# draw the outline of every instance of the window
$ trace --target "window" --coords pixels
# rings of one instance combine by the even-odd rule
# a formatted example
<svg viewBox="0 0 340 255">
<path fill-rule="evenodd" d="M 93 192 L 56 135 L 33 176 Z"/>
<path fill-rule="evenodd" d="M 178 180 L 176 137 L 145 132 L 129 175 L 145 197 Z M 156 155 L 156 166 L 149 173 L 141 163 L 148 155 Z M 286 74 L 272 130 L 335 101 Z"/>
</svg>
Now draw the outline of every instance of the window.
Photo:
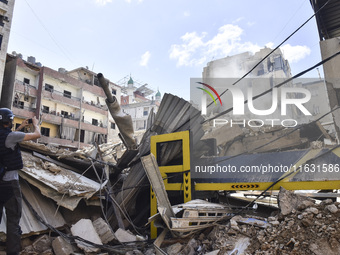
<svg viewBox="0 0 340 255">
<path fill-rule="evenodd" d="M 41 135 L 49 137 L 50 135 L 50 129 L 49 128 L 41 127 Z"/>
<path fill-rule="evenodd" d="M 275 70 L 279 70 L 283 69 L 283 61 L 281 57 L 282 56 L 277 56 L 279 57 L 274 58 L 274 68 Z"/>
<path fill-rule="evenodd" d="M 0 34 L 0 49 L 1 51 L 2 39 L 3 41 L 3 36 L 4 35 Z"/>
<path fill-rule="evenodd" d="M 114 122 L 113 124 L 111 121 L 111 129 L 115 129 L 115 125 L 116 126 Z"/>
<path fill-rule="evenodd" d="M 26 84 L 30 84 L 30 80 L 28 78 L 24 78 L 24 83 Z"/>
<path fill-rule="evenodd" d="M 44 106 L 43 104 L 42 108 L 43 106 L 42 111 L 44 113 L 49 113 L 49 107 L 48 106 Z"/>
<path fill-rule="evenodd" d="M 17 105 L 18 108 L 24 109 L 24 102 L 23 101 L 19 101 Z"/>
<path fill-rule="evenodd" d="M 8 4 L 8 1 L 6 0 L 0 0 L 0 2 L 7 4 Z"/>
<path fill-rule="evenodd" d="M 0 15 L 0 26 L 2 26 L 2 28 L 5 24 L 4 25 L 5 17 L 6 16 Z"/>
<path fill-rule="evenodd" d="M 46 91 L 53 92 L 54 88 L 55 87 L 49 84 L 45 84 L 45 89 Z"/>
<path fill-rule="evenodd" d="M 114 89 L 112 89 L 112 94 L 115 95 L 116 95 L 116 92 L 118 92 Z"/>
<path fill-rule="evenodd" d="M 144 107 L 143 116 L 147 116 L 148 114 L 148 108 L 146 107 Z"/>
<path fill-rule="evenodd" d="M 264 65 L 263 64 L 264 63 L 260 64 L 258 70 L 257 75 L 260 76 L 264 74 Z"/>
<path fill-rule="evenodd" d="M 92 125 L 98 126 L 98 120 L 96 119 L 92 119 Z"/>
<path fill-rule="evenodd" d="M 61 111 L 61 115 L 65 117 L 68 117 L 69 113 L 65 111 Z"/>
<path fill-rule="evenodd" d="M 85 130 L 81 130 L 80 137 L 80 142 L 84 143 L 85 139 Z"/>
<path fill-rule="evenodd" d="M 71 98 L 71 92 L 64 90 L 64 97 L 66 97 Z"/>
</svg>

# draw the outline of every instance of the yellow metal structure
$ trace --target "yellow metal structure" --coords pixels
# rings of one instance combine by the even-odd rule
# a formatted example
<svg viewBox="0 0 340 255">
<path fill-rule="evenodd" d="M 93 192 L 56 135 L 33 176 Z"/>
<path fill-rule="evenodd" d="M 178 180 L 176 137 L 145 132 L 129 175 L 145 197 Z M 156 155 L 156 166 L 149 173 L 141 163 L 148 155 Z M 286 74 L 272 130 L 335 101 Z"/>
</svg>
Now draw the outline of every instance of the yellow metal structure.
<svg viewBox="0 0 340 255">
<path fill-rule="evenodd" d="M 182 165 L 159 166 L 160 173 L 164 181 L 165 189 L 173 191 L 183 191 L 184 201 L 185 202 L 191 201 L 191 188 L 190 165 L 190 140 L 189 131 L 183 131 L 179 132 L 154 136 L 151 137 L 151 152 L 157 160 L 157 144 L 177 141 L 181 142 L 182 146 Z M 151 186 L 150 195 L 150 211 L 151 215 L 155 215 L 157 212 L 157 204 L 156 197 Z M 183 173 L 183 183 L 169 183 L 167 178 L 169 173 L 180 173 Z M 157 230 L 154 226 L 152 221 L 151 226 L 151 238 L 157 238 Z"/>
<path fill-rule="evenodd" d="M 151 137 L 151 153 L 153 153 L 157 160 L 157 144 L 175 141 L 182 141 L 183 163 L 182 165 L 168 166 L 159 166 L 160 171 L 165 185 L 166 190 L 184 190 L 184 202 L 191 201 L 191 187 L 190 164 L 190 142 L 189 131 L 182 131 L 184 132 L 173 133 L 154 136 Z M 315 158 L 323 149 L 311 149 L 285 173 L 283 173 L 279 179 L 280 181 L 273 186 L 270 190 L 278 190 L 282 187 L 288 190 L 317 190 L 340 189 L 340 176 L 338 180 L 326 180 L 304 181 L 291 181 L 299 171 L 295 170 L 304 165 L 310 160 Z M 248 182 L 245 179 L 245 182 L 223 183 L 194 183 L 194 191 L 200 191 L 242 190 L 267 190 L 274 182 Z M 168 183 L 167 174 L 172 173 L 178 173 L 183 171 L 183 183 Z M 157 214 L 157 204 L 156 197 L 151 187 L 151 216 Z M 151 229 L 151 237 L 154 238 L 157 236 L 157 231 L 152 222 Z M 340 158 L 340 147 L 332 150 L 332 153 Z"/>
<path fill-rule="evenodd" d="M 294 177 L 299 171 L 292 172 L 297 169 L 308 161 L 316 157 L 320 153 L 321 149 L 316 149 L 308 151 L 308 153 L 292 166 L 290 170 L 283 174 L 279 179 L 283 179 L 270 188 L 273 190 L 278 190 L 282 187 L 288 190 L 319 190 L 340 189 L 340 180 L 333 180 L 311 181 L 291 181 Z M 273 184 L 273 182 L 238 182 L 236 183 L 197 183 L 193 186 L 195 191 L 203 191 L 236 190 L 265 190 Z M 335 154 L 335 155 L 340 156 L 340 147 L 335 150 L 331 152 Z"/>
</svg>

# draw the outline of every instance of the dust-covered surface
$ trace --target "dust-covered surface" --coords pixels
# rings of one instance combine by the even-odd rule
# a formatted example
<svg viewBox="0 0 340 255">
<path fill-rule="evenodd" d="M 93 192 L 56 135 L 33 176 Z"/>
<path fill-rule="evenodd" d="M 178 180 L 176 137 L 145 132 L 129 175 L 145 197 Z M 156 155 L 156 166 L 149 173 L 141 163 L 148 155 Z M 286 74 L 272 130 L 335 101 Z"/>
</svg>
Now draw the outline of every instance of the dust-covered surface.
<svg viewBox="0 0 340 255">
<path fill-rule="evenodd" d="M 177 241 L 168 246 L 171 238 L 163 242 L 162 250 L 170 254 L 206 254 L 208 253 L 220 255 L 240 254 L 269 255 L 273 254 L 302 255 L 333 255 L 340 254 L 340 203 L 329 199 L 318 201 L 281 189 L 278 197 L 280 208 L 284 208 L 284 215 L 281 211 L 273 213 L 274 215 L 264 218 L 254 216 L 250 214 L 241 216 L 237 215 L 226 221 L 220 222 L 213 228 L 208 228 L 196 234 L 189 239 Z M 256 225 L 253 220 L 248 220 L 256 218 Z M 290 203 L 293 201 L 298 201 L 298 203 Z"/>
<path fill-rule="evenodd" d="M 28 153 L 23 152 L 22 156 L 23 154 L 24 168 L 21 170 L 33 178 L 41 182 L 60 193 L 67 193 L 69 196 L 80 195 L 88 197 L 92 195 L 99 190 L 100 184 L 83 176 L 66 169 L 57 166 L 53 164 L 48 164 L 40 159 L 37 158 Z"/>
</svg>

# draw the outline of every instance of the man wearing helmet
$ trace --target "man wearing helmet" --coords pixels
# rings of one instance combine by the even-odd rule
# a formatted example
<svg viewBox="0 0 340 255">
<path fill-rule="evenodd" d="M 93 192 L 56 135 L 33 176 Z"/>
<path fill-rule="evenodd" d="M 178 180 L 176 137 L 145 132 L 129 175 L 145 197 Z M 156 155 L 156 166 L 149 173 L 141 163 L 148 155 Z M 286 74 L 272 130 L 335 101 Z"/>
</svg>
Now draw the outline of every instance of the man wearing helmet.
<svg viewBox="0 0 340 255">
<path fill-rule="evenodd" d="M 0 174 L 0 222 L 1 222 L 3 207 L 5 207 L 7 220 L 6 224 L 7 228 L 7 232 L 6 249 L 7 255 L 19 255 L 21 248 L 21 229 L 19 224 L 21 216 L 22 206 L 22 200 L 18 171 L 23 168 L 23 163 L 19 143 L 23 141 L 34 140 L 41 136 L 37 118 L 35 117 L 31 120 L 34 127 L 34 132 L 30 133 L 25 133 L 18 131 L 29 125 L 28 119 L 24 120 L 20 126 L 18 127 L 16 131 L 12 132 L 13 122 L 14 115 L 10 109 L 6 108 L 0 108 L 0 164 L 2 171 Z"/>
</svg>

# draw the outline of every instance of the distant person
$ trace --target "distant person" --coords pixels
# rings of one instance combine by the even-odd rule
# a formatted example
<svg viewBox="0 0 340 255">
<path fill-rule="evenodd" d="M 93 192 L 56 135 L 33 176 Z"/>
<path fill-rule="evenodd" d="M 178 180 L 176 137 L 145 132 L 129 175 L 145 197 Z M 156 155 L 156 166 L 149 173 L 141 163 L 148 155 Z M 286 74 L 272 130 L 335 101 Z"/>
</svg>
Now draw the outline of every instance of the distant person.
<svg viewBox="0 0 340 255">
<path fill-rule="evenodd" d="M 41 135 L 36 117 L 24 120 L 17 130 L 12 132 L 13 122 L 14 115 L 10 109 L 6 108 L 0 108 L 0 223 L 2 217 L 3 207 L 5 207 L 7 220 L 6 227 L 7 231 L 6 249 L 7 255 L 19 255 L 21 248 L 21 229 L 19 224 L 22 212 L 22 198 L 19 180 L 18 170 L 23 169 L 23 162 L 21 153 L 19 143 L 23 141 L 34 140 L 42 136 Z M 22 129 L 32 123 L 35 132 L 31 133 L 18 132 Z"/>
</svg>

